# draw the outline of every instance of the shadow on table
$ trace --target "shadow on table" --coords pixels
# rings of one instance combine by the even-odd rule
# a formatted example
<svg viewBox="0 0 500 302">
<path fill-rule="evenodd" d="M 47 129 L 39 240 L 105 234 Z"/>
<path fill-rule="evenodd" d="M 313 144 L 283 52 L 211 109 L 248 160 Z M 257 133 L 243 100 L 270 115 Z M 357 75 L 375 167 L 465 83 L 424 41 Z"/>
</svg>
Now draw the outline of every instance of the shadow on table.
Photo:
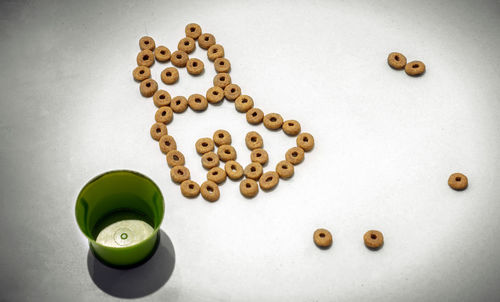
<svg viewBox="0 0 500 302">
<path fill-rule="evenodd" d="M 173 245 L 170 239 L 164 232 L 160 230 L 160 240 L 156 250 L 149 260 L 142 264 L 133 268 L 125 269 L 114 268 L 106 265 L 99 261 L 89 249 L 87 260 L 87 265 L 89 274 L 94 283 L 103 291 L 113 296 L 121 298 L 139 298 L 150 294 L 161 288 L 169 279 L 173 272 L 175 265 L 175 253 Z"/>
</svg>

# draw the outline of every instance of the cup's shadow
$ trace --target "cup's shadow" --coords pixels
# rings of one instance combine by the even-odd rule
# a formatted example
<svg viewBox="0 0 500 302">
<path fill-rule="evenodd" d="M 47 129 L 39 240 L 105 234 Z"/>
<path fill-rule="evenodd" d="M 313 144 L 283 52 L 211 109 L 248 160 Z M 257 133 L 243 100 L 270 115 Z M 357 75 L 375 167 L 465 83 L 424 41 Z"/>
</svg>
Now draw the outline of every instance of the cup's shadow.
<svg viewBox="0 0 500 302">
<path fill-rule="evenodd" d="M 89 274 L 94 283 L 103 291 L 113 296 L 121 298 L 137 298 L 146 296 L 160 289 L 169 279 L 173 272 L 175 265 L 175 251 L 172 243 L 170 239 L 161 229 L 158 247 L 150 259 L 138 266 L 126 269 L 114 268 L 104 264 L 94 256 L 93 252 L 89 250 L 87 258 L 87 265 Z"/>
</svg>

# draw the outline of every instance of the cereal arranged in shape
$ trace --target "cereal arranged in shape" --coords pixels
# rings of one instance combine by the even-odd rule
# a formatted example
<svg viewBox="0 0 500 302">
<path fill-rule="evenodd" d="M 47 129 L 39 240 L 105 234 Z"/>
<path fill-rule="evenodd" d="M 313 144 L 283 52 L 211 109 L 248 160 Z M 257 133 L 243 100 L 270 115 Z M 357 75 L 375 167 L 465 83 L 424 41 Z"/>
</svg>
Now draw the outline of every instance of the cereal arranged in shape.
<svg viewBox="0 0 500 302">
<path fill-rule="evenodd" d="M 284 122 L 283 123 L 282 128 L 284 132 L 288 135 L 293 136 L 295 136 L 299 134 L 301 130 L 301 127 L 299 122 L 295 120 L 288 120 Z"/>
<path fill-rule="evenodd" d="M 180 186 L 182 195 L 186 197 L 187 198 L 193 198 L 198 196 L 200 192 L 200 186 L 195 182 L 191 180 L 184 180 L 181 184 Z"/>
<path fill-rule="evenodd" d="M 208 33 L 204 33 L 199 36 L 198 41 L 199 46 L 204 49 L 208 49 L 211 46 L 215 44 L 216 44 L 216 40 L 214 36 L 212 34 Z"/>
<path fill-rule="evenodd" d="M 157 111 L 155 115 L 155 119 L 157 122 L 167 124 L 171 122 L 173 118 L 173 112 L 171 108 L 167 106 L 163 106 L 165 107 L 160 107 Z"/>
<path fill-rule="evenodd" d="M 208 170 L 218 166 L 220 161 L 218 155 L 213 152 L 208 152 L 204 154 L 203 155 L 201 159 L 202 165 L 205 169 L 209 169 Z"/>
<path fill-rule="evenodd" d="M 204 153 L 210 152 L 214 150 L 214 142 L 209 138 L 201 138 L 199 139 L 198 139 L 195 145 L 196 151 L 201 155 L 206 154 Z"/>
<path fill-rule="evenodd" d="M 171 53 L 169 49 L 167 47 L 163 46 L 159 46 L 154 50 L 154 54 L 157 61 L 161 62 L 165 62 L 169 61 L 171 57 Z"/>
<path fill-rule="evenodd" d="M 167 91 L 163 90 L 157 90 L 153 96 L 153 101 L 156 107 L 160 107 L 169 106 L 171 102 L 171 98 L 170 94 Z"/>
<path fill-rule="evenodd" d="M 307 152 L 308 151 L 312 150 L 314 146 L 314 139 L 312 135 L 308 133 L 301 133 L 297 138 L 296 140 L 297 146 Z"/>
<path fill-rule="evenodd" d="M 226 162 L 225 167 L 224 166 L 227 176 L 232 180 L 236 180 L 240 179 L 243 175 L 244 171 L 241 165 L 237 162 L 233 160 L 231 160 Z"/>
<path fill-rule="evenodd" d="M 161 137 L 168 134 L 168 132 L 165 124 L 156 122 L 157 123 L 153 124 L 150 130 L 151 137 L 155 140 L 159 141 Z"/>
<path fill-rule="evenodd" d="M 214 86 L 219 87 L 223 89 L 228 85 L 231 84 L 231 78 L 229 74 L 227 73 L 219 73 L 214 77 L 213 82 Z"/>
<path fill-rule="evenodd" d="M 137 61 L 137 65 L 141 66 L 145 66 L 148 67 L 152 66 L 155 60 L 154 55 L 152 51 L 145 49 L 147 50 L 142 50 L 142 51 L 138 53 L 136 60 Z"/>
<path fill-rule="evenodd" d="M 246 116 L 247 122 L 253 125 L 255 125 L 260 124 L 263 120 L 264 116 L 263 111 L 257 108 L 252 108 L 246 112 Z"/>
<path fill-rule="evenodd" d="M 192 38 L 196 40 L 201 35 L 202 31 L 201 27 L 198 24 L 194 23 L 189 23 L 185 28 L 185 32 L 186 36 Z"/>
<path fill-rule="evenodd" d="M 240 191 L 242 195 L 248 198 L 252 198 L 256 196 L 257 195 L 259 190 L 258 185 L 256 181 L 252 179 L 245 179 L 240 182 Z"/>
<path fill-rule="evenodd" d="M 263 140 L 260 134 L 254 131 L 253 131 L 246 133 L 245 142 L 247 147 L 251 150 L 257 149 L 261 149 L 263 146 Z"/>
<path fill-rule="evenodd" d="M 137 66 L 133 71 L 133 76 L 135 80 L 140 82 L 150 77 L 151 75 L 150 69 L 148 67 L 144 66 Z"/>
<path fill-rule="evenodd" d="M 194 39 L 190 37 L 186 37 L 182 39 L 181 39 L 178 44 L 178 50 L 183 51 L 188 54 L 189 54 L 194 51 L 196 46 L 195 43 Z"/>
<path fill-rule="evenodd" d="M 187 180 L 190 178 L 190 174 L 189 169 L 184 166 L 175 166 L 170 170 L 170 174 L 172 179 L 175 183 L 179 183 L 179 184 L 186 180 Z"/>
<path fill-rule="evenodd" d="M 220 193 L 219 188 L 217 184 L 209 180 L 206 181 L 202 183 L 200 191 L 203 198 L 208 201 L 213 202 L 217 201 L 220 197 Z"/>
<path fill-rule="evenodd" d="M 155 43 L 154 39 L 148 36 L 143 36 L 139 41 L 139 45 L 141 50 L 148 50 L 152 51 L 155 47 Z"/>
<path fill-rule="evenodd" d="M 224 48 L 219 44 L 214 44 L 208 48 L 207 55 L 209 60 L 212 61 L 216 60 L 216 59 L 224 57 Z"/>
<path fill-rule="evenodd" d="M 245 177 L 251 179 L 255 180 L 259 180 L 263 172 L 263 168 L 261 164 L 257 162 L 253 162 L 251 163 L 245 167 L 244 172 Z"/>
<path fill-rule="evenodd" d="M 300 164 L 304 159 L 304 150 L 299 147 L 292 147 L 294 148 L 290 148 L 286 153 L 285 157 L 288 162 L 294 165 Z"/>
<path fill-rule="evenodd" d="M 254 162 L 260 163 L 261 165 L 265 165 L 268 161 L 268 154 L 266 150 L 258 148 L 260 149 L 254 149 L 251 153 L 251 161 Z"/>
<path fill-rule="evenodd" d="M 196 58 L 192 58 L 188 60 L 187 65 L 187 71 L 192 75 L 198 75 L 202 73 L 204 69 L 204 63 L 200 60 Z"/>
<path fill-rule="evenodd" d="M 281 161 L 276 165 L 276 172 L 278 173 L 279 177 L 283 179 L 287 179 L 292 177 L 294 173 L 294 167 L 292 164 L 285 160 Z"/>
<path fill-rule="evenodd" d="M 188 57 L 187 53 L 183 51 L 178 50 L 171 54 L 171 59 L 170 59 L 172 64 L 177 67 L 185 67 L 187 63 L 188 59 Z"/>
<path fill-rule="evenodd" d="M 230 101 L 234 101 L 237 97 L 239 97 L 241 93 L 241 89 L 238 85 L 234 84 L 228 84 L 224 89 L 224 95 L 226 99 Z"/>
<path fill-rule="evenodd" d="M 203 95 L 197 94 L 192 94 L 188 99 L 188 104 L 191 109 L 197 111 L 202 111 L 208 108 L 208 103 L 206 99 Z"/>
<path fill-rule="evenodd" d="M 141 94 L 145 97 L 149 97 L 153 96 L 156 91 L 157 91 L 158 85 L 156 81 L 152 79 L 148 78 L 149 79 L 146 79 L 140 83 L 140 90 Z"/>
<path fill-rule="evenodd" d="M 170 150 L 166 155 L 167 164 L 171 167 L 177 166 L 181 166 L 185 164 L 185 158 L 183 154 L 180 151 L 176 150 Z"/>
<path fill-rule="evenodd" d="M 173 84 L 177 82 L 179 78 L 179 74 L 177 69 L 174 67 L 167 67 L 169 68 L 165 68 L 161 73 L 161 78 L 162 82 L 168 85 Z"/>
<path fill-rule="evenodd" d="M 216 183 L 217 184 L 219 184 L 225 181 L 226 179 L 226 171 L 219 167 L 214 167 L 207 172 L 207 179 Z"/>
<path fill-rule="evenodd" d="M 263 120 L 264 124 L 265 127 L 270 130 L 275 130 L 280 129 L 283 123 L 283 119 L 280 114 L 274 113 L 270 113 L 266 115 L 265 115 Z"/>
<path fill-rule="evenodd" d="M 222 145 L 218 147 L 217 153 L 218 155 L 220 160 L 225 162 L 228 161 L 232 161 L 236 159 L 237 155 L 235 149 L 230 145 Z"/>
<path fill-rule="evenodd" d="M 224 145 L 229 145 L 232 143 L 232 139 L 230 134 L 228 131 L 221 129 L 220 129 L 216 131 L 215 132 L 213 136 L 213 140 L 215 144 L 215 145 L 219 146 Z"/>
<path fill-rule="evenodd" d="M 187 109 L 188 105 L 187 99 L 185 97 L 181 96 L 177 96 L 172 99 L 170 106 L 174 113 L 181 113 L 185 111 Z"/>
<path fill-rule="evenodd" d="M 230 71 L 231 67 L 231 65 L 228 59 L 224 58 L 219 58 L 214 61 L 214 65 L 216 72 L 221 73 L 227 73 Z"/>
<path fill-rule="evenodd" d="M 178 149 L 177 148 L 176 142 L 175 140 L 172 136 L 168 135 L 163 135 L 159 140 L 159 145 L 160 149 L 163 153 L 168 154 L 170 151 Z"/>
<path fill-rule="evenodd" d="M 214 104 L 219 102 L 223 100 L 224 96 L 224 92 L 222 89 L 222 88 L 216 86 L 209 89 L 208 90 L 206 94 L 206 98 L 209 103 Z"/>
<path fill-rule="evenodd" d="M 261 189 L 266 190 L 270 190 L 277 186 L 279 182 L 279 175 L 274 171 L 270 171 L 265 173 L 260 177 L 259 182 Z"/>
<path fill-rule="evenodd" d="M 253 100 L 250 96 L 246 95 L 241 95 L 235 99 L 235 107 L 238 112 L 245 113 L 252 108 L 254 104 Z"/>
</svg>

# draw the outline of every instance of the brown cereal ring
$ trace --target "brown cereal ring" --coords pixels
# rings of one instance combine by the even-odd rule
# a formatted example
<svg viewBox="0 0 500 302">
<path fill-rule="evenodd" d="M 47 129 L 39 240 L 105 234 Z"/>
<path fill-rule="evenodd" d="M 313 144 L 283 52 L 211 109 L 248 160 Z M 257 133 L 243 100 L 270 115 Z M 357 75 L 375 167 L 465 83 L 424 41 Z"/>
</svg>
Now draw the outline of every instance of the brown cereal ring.
<svg viewBox="0 0 500 302">
<path fill-rule="evenodd" d="M 202 197 L 206 200 L 212 202 L 214 202 L 218 200 L 220 196 L 220 193 L 218 185 L 212 181 L 206 180 L 208 181 L 203 182 L 200 189 Z"/>
<path fill-rule="evenodd" d="M 198 24 L 194 23 L 189 23 L 185 28 L 185 30 L 186 36 L 192 38 L 196 40 L 200 36 L 202 32 L 201 28 Z"/>
<path fill-rule="evenodd" d="M 246 114 L 246 118 L 248 123 L 255 125 L 260 124 L 262 121 L 264 117 L 263 111 L 257 108 L 253 108 L 249 110 L 248 110 Z"/>
<path fill-rule="evenodd" d="M 384 241 L 383 234 L 380 232 L 376 230 L 370 230 L 365 233 L 363 237 L 366 248 L 367 247 L 371 249 L 377 249 L 381 247 L 383 245 Z"/>
<path fill-rule="evenodd" d="M 226 179 L 226 171 L 218 167 L 214 167 L 207 172 L 207 180 L 209 180 L 214 182 L 217 184 L 219 184 L 225 181 Z"/>
<path fill-rule="evenodd" d="M 283 119 L 280 114 L 274 113 L 270 113 L 266 115 L 265 114 L 263 121 L 264 125 L 267 129 L 274 130 L 280 129 L 283 123 Z"/>
<path fill-rule="evenodd" d="M 196 151 L 201 155 L 206 154 L 204 153 L 210 152 L 214 150 L 214 142 L 209 138 L 201 138 L 197 140 L 195 144 Z"/>
<path fill-rule="evenodd" d="M 216 72 L 221 73 L 227 73 L 230 71 L 231 67 L 231 65 L 228 59 L 224 58 L 219 58 L 214 61 L 214 65 Z"/>
<path fill-rule="evenodd" d="M 245 177 L 250 179 L 257 180 L 260 178 L 263 172 L 263 169 L 261 164 L 257 162 L 253 162 L 251 163 L 245 167 L 244 172 Z"/>
<path fill-rule="evenodd" d="M 240 191 L 242 195 L 248 198 L 250 198 L 254 197 L 258 194 L 259 188 L 258 190 L 258 185 L 256 181 L 252 179 L 245 179 L 240 182 Z"/>
<path fill-rule="evenodd" d="M 156 122 L 158 123 L 153 124 L 150 130 L 151 137 L 153 138 L 153 139 L 158 141 L 161 137 L 168 134 L 168 132 L 165 124 Z"/>
<path fill-rule="evenodd" d="M 201 111 L 205 110 L 208 106 L 208 103 L 206 99 L 203 95 L 197 94 L 192 94 L 188 99 L 188 104 L 191 109 L 197 111 Z"/>
<path fill-rule="evenodd" d="M 216 40 L 214 36 L 212 34 L 208 33 L 204 33 L 199 36 L 198 41 L 199 46 L 204 49 L 208 49 L 211 46 L 215 44 L 216 44 Z"/>
<path fill-rule="evenodd" d="M 148 36 L 142 36 L 139 41 L 139 45 L 141 50 L 148 50 L 152 51 L 155 47 L 155 43 L 154 39 Z"/>
<path fill-rule="evenodd" d="M 414 61 L 407 63 L 405 67 L 405 71 L 408 75 L 413 76 L 418 76 L 424 73 L 426 69 L 425 65 L 423 62 L 419 61 Z"/>
<path fill-rule="evenodd" d="M 239 97 L 241 93 L 241 89 L 238 85 L 234 84 L 228 84 L 224 89 L 224 94 L 227 100 L 232 101 L 233 101 L 238 97 Z"/>
<path fill-rule="evenodd" d="M 189 169 L 184 166 L 174 166 L 170 171 L 171 179 L 176 183 L 181 183 L 184 181 L 189 179 L 190 178 L 190 174 Z"/>
<path fill-rule="evenodd" d="M 163 135 L 159 140 L 159 145 L 162 152 L 166 154 L 171 151 L 176 149 L 177 148 L 175 139 L 172 136 L 168 135 Z"/>
<path fill-rule="evenodd" d="M 153 96 L 153 101 L 155 105 L 155 106 L 160 107 L 169 106 L 171 102 L 171 97 L 169 93 L 167 91 L 163 90 L 157 90 Z"/>
<path fill-rule="evenodd" d="M 304 159 L 304 151 L 302 148 L 298 147 L 291 147 L 286 153 L 285 157 L 288 162 L 294 165 L 300 164 Z"/>
<path fill-rule="evenodd" d="M 206 169 L 210 169 L 219 165 L 219 157 L 213 152 L 208 152 L 204 154 L 203 155 L 201 159 L 202 163 L 202 166 Z"/>
<path fill-rule="evenodd" d="M 228 85 L 231 84 L 231 78 L 228 73 L 217 73 L 213 80 L 213 82 L 214 86 L 219 87 L 223 89 Z"/>
<path fill-rule="evenodd" d="M 154 55 L 152 51 L 147 49 L 139 52 L 136 59 L 138 65 L 140 66 L 144 66 L 149 67 L 153 65 L 155 58 L 154 60 Z"/>
<path fill-rule="evenodd" d="M 314 139 L 312 135 L 304 132 L 305 133 L 301 133 L 296 139 L 297 146 L 301 148 L 306 152 L 312 150 L 314 146 Z"/>
<path fill-rule="evenodd" d="M 454 173 L 452 174 L 451 174 L 448 180 L 448 184 L 452 189 L 460 191 L 466 189 L 468 185 L 468 179 L 464 174 L 460 173 Z"/>
<path fill-rule="evenodd" d="M 332 236 L 330 232 L 328 230 L 324 229 L 318 229 L 314 232 L 313 237 L 314 242 L 318 247 L 323 248 L 327 248 L 331 246 L 333 239 L 332 241 Z"/>
<path fill-rule="evenodd" d="M 260 134 L 254 131 L 253 131 L 246 133 L 245 142 L 247 147 L 251 150 L 257 149 L 261 149 L 263 146 L 263 140 Z"/>
<path fill-rule="evenodd" d="M 195 41 L 194 39 L 189 37 L 184 37 L 186 38 L 181 39 L 178 44 L 178 50 L 183 51 L 188 54 L 189 54 L 195 50 L 196 44 L 195 46 Z"/>
<path fill-rule="evenodd" d="M 167 106 L 163 106 L 165 107 L 161 107 L 156 111 L 155 118 L 155 119 L 157 122 L 167 124 L 171 122 L 173 118 L 173 112 L 171 108 Z"/>
<path fill-rule="evenodd" d="M 283 179 L 287 179 L 292 177 L 294 173 L 294 167 L 292 164 L 285 160 L 281 161 L 276 165 L 276 172 L 278 173 L 279 177 Z"/>
<path fill-rule="evenodd" d="M 232 160 L 225 162 L 225 166 L 224 168 L 227 175 L 231 180 L 235 180 L 240 179 L 243 175 L 244 172 L 242 166 L 237 162 L 233 160 Z"/>
<path fill-rule="evenodd" d="M 284 122 L 283 123 L 282 128 L 284 132 L 288 135 L 293 136 L 295 136 L 299 134 L 301 130 L 301 127 L 299 122 L 295 120 L 288 120 Z"/>
<path fill-rule="evenodd" d="M 250 96 L 246 95 L 241 95 L 237 97 L 235 101 L 235 107 L 238 112 L 245 113 L 252 108 L 254 104 L 253 100 Z"/>
<path fill-rule="evenodd" d="M 213 87 L 209 88 L 206 94 L 206 98 L 208 102 L 214 104 L 220 102 L 224 97 L 224 92 L 222 89 L 222 88 L 215 86 L 217 87 Z"/>
<path fill-rule="evenodd" d="M 171 53 L 169 49 L 167 47 L 163 46 L 159 46 L 154 50 L 154 54 L 157 61 L 161 62 L 165 62 L 169 61 L 171 57 Z"/>
<path fill-rule="evenodd" d="M 154 95 L 158 88 L 158 85 L 156 81 L 150 78 L 148 78 L 140 83 L 140 90 L 141 94 L 145 97 L 150 97 Z"/>
<path fill-rule="evenodd" d="M 183 51 L 178 50 L 171 54 L 171 62 L 174 66 L 179 67 L 185 67 L 189 58 L 187 53 L 186 53 Z"/>
<path fill-rule="evenodd" d="M 217 146 L 225 145 L 229 145 L 232 143 L 232 139 L 230 134 L 229 132 L 225 130 L 220 129 L 216 131 L 215 131 L 213 136 L 213 140 L 214 142 Z"/>
<path fill-rule="evenodd" d="M 167 164 L 171 167 L 177 166 L 181 166 L 185 164 L 185 158 L 183 154 L 180 151 L 176 150 L 170 150 L 166 155 Z"/>
<path fill-rule="evenodd" d="M 274 188 L 278 184 L 279 180 L 279 175 L 274 171 L 269 171 L 265 173 L 260 177 L 259 182 L 261 189 L 266 190 L 270 190 Z"/>
<path fill-rule="evenodd" d="M 261 165 L 265 165 L 268 161 L 268 152 L 263 149 L 253 149 L 251 153 L 251 161 L 254 162 L 260 163 Z"/>
<path fill-rule="evenodd" d="M 150 77 L 151 75 L 150 69 L 148 67 L 144 66 L 137 66 L 133 71 L 133 76 L 135 80 L 140 82 Z"/>
<path fill-rule="evenodd" d="M 212 61 L 216 60 L 216 59 L 224 57 L 224 48 L 219 44 L 214 44 L 208 48 L 207 55 L 209 60 Z"/>
<path fill-rule="evenodd" d="M 204 63 L 200 60 L 196 58 L 192 58 L 188 60 L 187 65 L 187 71 L 192 75 L 198 75 L 202 73 L 204 69 Z"/>
<path fill-rule="evenodd" d="M 195 182 L 191 180 L 184 180 L 181 184 L 180 186 L 182 195 L 187 198 L 193 198 L 198 196 L 200 192 L 200 186 Z"/>
<path fill-rule="evenodd" d="M 233 161 L 235 160 L 237 156 L 236 151 L 231 145 L 222 145 L 218 147 L 217 153 L 218 155 L 220 160 L 225 162 L 229 161 Z"/>
<path fill-rule="evenodd" d="M 397 52 L 391 52 L 388 56 L 387 61 L 390 67 L 397 70 L 402 69 L 404 68 L 407 62 L 407 61 L 406 57 L 402 54 Z"/>
<path fill-rule="evenodd" d="M 178 70 L 174 67 L 167 67 L 169 68 L 165 68 L 161 73 L 161 79 L 164 83 L 168 85 L 173 84 L 177 82 L 179 78 L 179 75 Z"/>
<path fill-rule="evenodd" d="M 173 98 L 171 103 L 170 106 L 172 110 L 176 113 L 180 113 L 184 112 L 187 108 L 188 107 L 188 103 L 186 98 L 182 96 L 177 96 Z"/>
</svg>

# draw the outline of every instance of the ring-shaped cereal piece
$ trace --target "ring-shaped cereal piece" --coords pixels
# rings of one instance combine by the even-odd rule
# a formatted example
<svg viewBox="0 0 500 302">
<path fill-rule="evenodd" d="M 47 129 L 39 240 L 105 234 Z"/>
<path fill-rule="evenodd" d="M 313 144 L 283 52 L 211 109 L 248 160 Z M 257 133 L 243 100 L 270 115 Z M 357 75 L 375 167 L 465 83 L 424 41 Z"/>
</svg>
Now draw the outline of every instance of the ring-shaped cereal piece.
<svg viewBox="0 0 500 302">
<path fill-rule="evenodd" d="M 161 151 L 166 154 L 171 151 L 176 149 L 177 148 L 175 139 L 171 136 L 169 135 L 163 135 L 159 140 L 159 146 Z"/>
<path fill-rule="evenodd" d="M 208 152 L 210 152 L 214 150 L 214 142 L 209 138 L 201 138 L 196 141 L 195 146 L 196 150 L 198 154 L 202 155 Z"/>
<path fill-rule="evenodd" d="M 188 54 L 189 54 L 194 51 L 196 46 L 195 41 L 193 38 L 189 37 L 184 37 L 186 38 L 181 39 L 178 44 L 178 50 L 183 51 Z"/>
<path fill-rule="evenodd" d="M 176 150 L 171 150 L 166 154 L 166 158 L 167 164 L 171 167 L 177 166 L 181 166 L 185 164 L 185 158 L 183 154 L 180 151 Z"/>
<path fill-rule="evenodd" d="M 402 54 L 397 52 L 392 52 L 388 55 L 387 62 L 391 68 L 399 70 L 404 68 L 407 62 L 407 61 L 406 57 Z"/>
<path fill-rule="evenodd" d="M 223 100 L 224 96 L 224 92 L 222 89 L 222 88 L 216 86 L 208 89 L 206 94 L 206 98 L 209 103 L 214 104 L 219 102 Z"/>
<path fill-rule="evenodd" d="M 248 198 L 250 198 L 254 197 L 258 194 L 259 190 L 258 185 L 256 181 L 252 179 L 245 179 L 240 182 L 240 191 L 242 195 Z"/>
<path fill-rule="evenodd" d="M 265 114 L 263 121 L 265 127 L 270 130 L 275 130 L 280 129 L 283 123 L 283 119 L 280 114 L 274 113 L 270 113 L 266 115 Z"/>
<path fill-rule="evenodd" d="M 174 52 L 173 52 L 170 59 L 172 64 L 177 67 L 185 67 L 189 58 L 187 53 L 186 53 L 183 51 L 178 50 Z"/>
<path fill-rule="evenodd" d="M 265 165 L 268 161 L 268 154 L 266 150 L 262 149 L 258 148 L 260 149 L 256 149 L 252 150 L 250 157 L 252 162 L 256 162 L 262 164 L 260 165 Z"/>
<path fill-rule="evenodd" d="M 170 171 L 171 178 L 174 182 L 179 184 L 186 180 L 190 179 L 190 172 L 188 168 L 184 166 L 174 166 Z"/>
<path fill-rule="evenodd" d="M 266 190 L 270 190 L 277 186 L 279 182 L 279 175 L 274 171 L 269 171 L 261 175 L 259 180 L 259 184 L 261 189 Z"/>
<path fill-rule="evenodd" d="M 288 120 L 283 122 L 282 128 L 285 133 L 290 136 L 295 136 L 299 134 L 301 130 L 301 127 L 299 122 L 295 120 Z"/>
<path fill-rule="evenodd" d="M 167 67 L 169 68 L 165 68 L 161 73 L 161 79 L 165 84 L 169 85 L 173 84 L 177 82 L 179 78 L 179 74 L 177 69 L 174 67 Z"/>
<path fill-rule="evenodd" d="M 464 190 L 467 188 L 468 184 L 468 179 L 464 174 L 460 173 L 455 173 L 451 174 L 448 180 L 448 185 L 453 189 L 459 191 Z"/>
<path fill-rule="evenodd" d="M 369 248 L 370 249 L 378 249 L 382 246 L 384 242 L 384 238 L 382 233 L 380 231 L 374 230 L 369 230 L 364 234 L 363 238 L 365 246 Z"/>
<path fill-rule="evenodd" d="M 204 154 L 203 155 L 201 158 L 202 165 L 204 168 L 209 170 L 219 165 L 220 161 L 219 162 L 219 157 L 213 152 L 208 152 Z"/>
<path fill-rule="evenodd" d="M 233 101 L 241 95 L 241 88 L 236 84 L 228 84 L 224 89 L 224 95 L 228 101 Z"/>
<path fill-rule="evenodd" d="M 214 202 L 218 200 L 220 197 L 220 193 L 218 185 L 212 181 L 206 180 L 208 181 L 203 182 L 200 190 L 202 197 L 206 200 L 210 202 Z"/>
<path fill-rule="evenodd" d="M 230 145 L 222 145 L 218 147 L 217 153 L 218 155 L 220 160 L 224 162 L 230 161 L 234 161 L 236 159 L 237 155 L 236 150 Z"/>
<path fill-rule="evenodd" d="M 151 136 L 154 140 L 159 141 L 161 137 L 168 134 L 168 132 L 165 124 L 156 122 L 151 126 L 150 131 Z"/>
<path fill-rule="evenodd" d="M 212 61 L 216 60 L 216 59 L 224 57 L 224 48 L 219 44 L 214 44 L 208 48 L 207 55 L 209 60 Z"/>
<path fill-rule="evenodd" d="M 212 34 L 208 33 L 204 33 L 200 35 L 198 39 L 198 43 L 201 48 L 206 50 L 207 49 L 211 46 L 215 44 L 216 44 L 216 40 L 214 36 Z"/>
<path fill-rule="evenodd" d="M 154 95 L 158 88 L 158 85 L 156 81 L 150 78 L 149 78 L 147 79 L 146 79 L 140 83 L 140 91 L 143 97 L 150 97 Z"/>
<path fill-rule="evenodd" d="M 222 129 L 216 130 L 213 135 L 213 140 L 215 144 L 215 145 L 219 146 L 224 145 L 230 145 L 232 142 L 232 138 L 229 132 L 225 130 Z"/>
<path fill-rule="evenodd" d="M 303 132 L 305 133 L 301 133 L 296 139 L 297 146 L 301 148 L 306 152 L 312 150 L 314 146 L 314 140 L 313 136 L 309 133 Z"/>
<path fill-rule="evenodd" d="M 247 133 L 245 139 L 246 146 L 251 150 L 257 149 L 261 149 L 263 146 L 263 140 L 260 134 L 254 131 L 251 131 Z"/>
<path fill-rule="evenodd" d="M 264 113 L 258 108 L 251 108 L 246 112 L 246 116 L 247 122 L 253 125 L 255 125 L 259 124 L 263 121 L 264 115 Z"/>
<path fill-rule="evenodd" d="M 148 67 L 152 66 L 155 60 L 155 59 L 154 55 L 152 51 L 147 49 L 139 52 L 136 59 L 138 66 L 144 66 Z"/>
<path fill-rule="evenodd" d="M 219 184 L 225 181 L 226 179 L 226 171 L 219 167 L 214 167 L 207 172 L 207 180 L 209 180 L 214 182 L 217 184 Z"/>
<path fill-rule="evenodd" d="M 171 57 L 171 53 L 169 49 L 167 47 L 163 46 L 159 46 L 154 50 L 154 54 L 157 61 L 161 62 L 165 62 L 169 61 Z"/>
<path fill-rule="evenodd" d="M 228 85 L 231 84 L 231 78 L 229 74 L 227 73 L 217 73 L 214 77 L 213 82 L 214 86 L 219 87 L 223 89 Z"/>
<path fill-rule="evenodd" d="M 187 99 L 183 96 L 177 96 L 173 98 L 170 105 L 171 109 L 176 113 L 181 113 L 187 110 L 188 104 Z"/>
<path fill-rule="evenodd" d="M 322 228 L 316 230 L 313 235 L 313 240 L 316 245 L 321 248 L 326 248 L 330 247 L 333 241 L 331 233 L 327 230 Z"/>
<path fill-rule="evenodd" d="M 201 35 L 202 31 L 201 26 L 195 23 L 191 23 L 187 25 L 186 24 L 185 31 L 186 36 L 192 38 L 196 40 Z"/>
<path fill-rule="evenodd" d="M 302 148 L 298 147 L 292 147 L 286 152 L 285 157 L 286 161 L 294 165 L 300 164 L 304 159 L 304 151 Z"/>
<path fill-rule="evenodd" d="M 168 106 L 170 105 L 171 101 L 171 97 L 169 93 L 167 91 L 163 90 L 159 89 L 161 90 L 157 90 L 153 96 L 153 101 L 155 106 L 159 108 L 161 107 Z"/>
<path fill-rule="evenodd" d="M 419 76 L 423 74 L 425 72 L 426 68 L 424 63 L 420 61 L 414 61 L 407 63 L 405 67 L 405 71 L 408 75 L 413 76 Z"/>
<path fill-rule="evenodd" d="M 294 167 L 292 164 L 285 160 L 281 161 L 276 165 L 276 171 L 281 179 L 288 179 L 292 177 L 294 173 Z"/>
<path fill-rule="evenodd" d="M 173 118 L 173 113 L 172 109 L 168 106 L 163 106 L 165 107 L 161 107 L 156 111 L 155 115 L 155 119 L 157 122 L 167 124 L 171 122 Z"/>
<path fill-rule="evenodd" d="M 181 184 L 180 186 L 182 195 L 187 198 L 194 198 L 198 196 L 200 192 L 200 186 L 195 182 L 191 180 L 184 180 Z"/>
<path fill-rule="evenodd" d="M 250 96 L 246 95 L 241 95 L 237 97 L 235 101 L 235 107 L 238 112 L 245 113 L 253 107 L 254 105 L 253 99 Z"/>
<path fill-rule="evenodd" d="M 230 71 L 231 67 L 231 65 L 228 59 L 224 58 L 219 58 L 214 61 L 214 66 L 217 73 L 227 73 Z"/>
<path fill-rule="evenodd" d="M 207 109 L 208 105 L 208 103 L 206 99 L 203 95 L 199 94 L 194 94 L 188 97 L 188 104 L 191 109 L 195 111 L 202 111 Z"/>
<path fill-rule="evenodd" d="M 251 179 L 255 180 L 259 180 L 263 172 L 263 168 L 261 164 L 257 162 L 252 162 L 244 168 L 244 173 L 245 177 Z"/>
<path fill-rule="evenodd" d="M 200 60 L 196 58 L 193 58 L 189 59 L 186 66 L 187 68 L 188 73 L 192 75 L 198 75 L 202 73 L 204 69 L 204 63 Z"/>
<path fill-rule="evenodd" d="M 155 47 L 155 43 L 154 39 L 148 36 L 142 36 L 139 41 L 139 45 L 141 50 L 148 50 L 152 51 Z"/>
<path fill-rule="evenodd" d="M 236 180 L 240 179 L 243 175 L 244 172 L 242 166 L 237 162 L 233 160 L 231 160 L 226 162 L 224 168 L 227 175 L 231 180 Z"/>
<path fill-rule="evenodd" d="M 133 71 L 133 76 L 135 80 L 140 82 L 150 77 L 151 75 L 151 73 L 149 67 L 143 66 L 137 66 Z"/>
</svg>

